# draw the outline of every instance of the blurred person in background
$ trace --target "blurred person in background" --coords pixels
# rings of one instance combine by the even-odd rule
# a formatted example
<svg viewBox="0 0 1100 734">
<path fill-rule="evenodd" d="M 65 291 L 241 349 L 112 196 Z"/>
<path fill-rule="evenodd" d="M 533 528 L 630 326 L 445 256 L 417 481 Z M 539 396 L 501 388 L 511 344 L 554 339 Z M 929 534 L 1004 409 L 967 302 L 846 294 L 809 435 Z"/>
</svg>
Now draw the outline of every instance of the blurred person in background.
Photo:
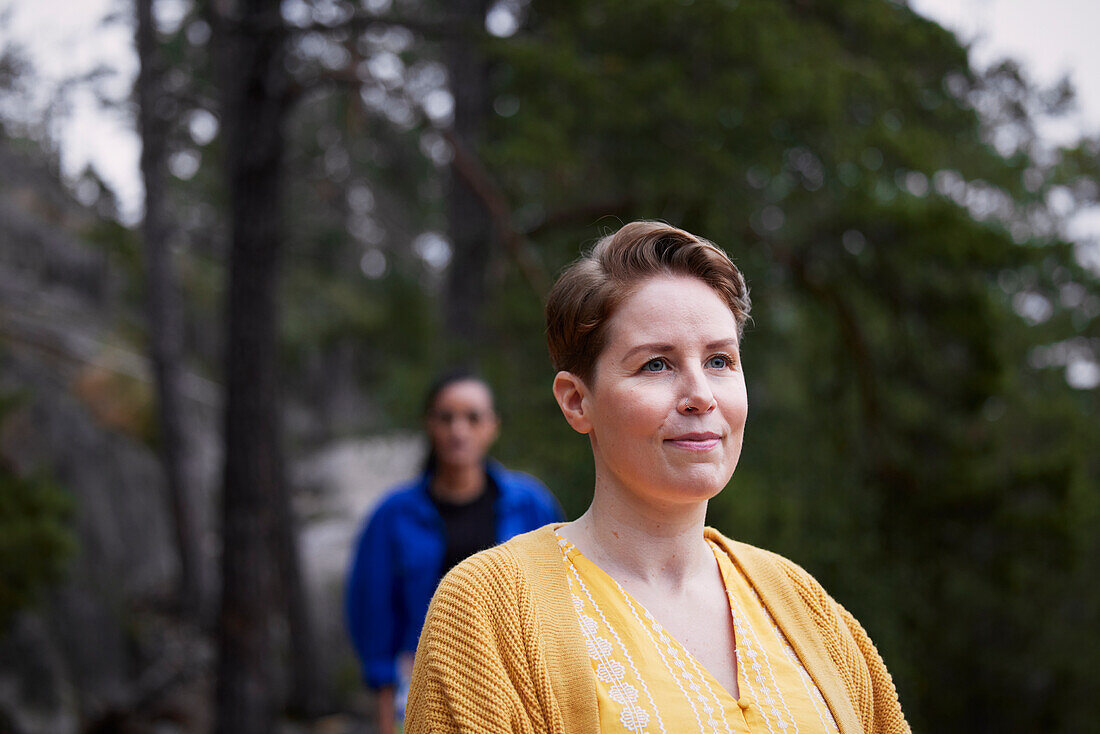
<svg viewBox="0 0 1100 734">
<path fill-rule="evenodd" d="M 603 239 L 564 272 L 552 289 L 546 308 L 549 350 L 557 372 L 552 390 L 569 425 L 589 438 L 596 467 L 591 507 L 574 523 L 549 525 L 465 560 L 442 580 L 430 606 L 414 664 L 407 721 L 408 732 L 668 732 L 902 734 L 909 732 L 889 672 L 861 625 L 800 566 L 770 552 L 732 540 L 704 525 L 708 502 L 727 485 L 739 460 L 748 406 L 739 345 L 751 302 L 742 275 L 720 248 L 689 233 L 661 223 L 636 222 Z"/>
<path fill-rule="evenodd" d="M 423 415 L 430 449 L 423 473 L 411 482 L 394 488 L 377 505 L 359 538 L 346 586 L 346 621 L 367 685 L 377 692 L 378 731 L 387 734 L 401 725 L 414 652 L 429 601 L 442 575 L 465 557 L 517 535 L 564 518 L 559 504 L 543 484 L 529 475 L 509 470 L 486 456 L 501 428 L 491 390 L 485 381 L 467 370 L 455 370 L 439 377 L 429 390 Z"/>
</svg>

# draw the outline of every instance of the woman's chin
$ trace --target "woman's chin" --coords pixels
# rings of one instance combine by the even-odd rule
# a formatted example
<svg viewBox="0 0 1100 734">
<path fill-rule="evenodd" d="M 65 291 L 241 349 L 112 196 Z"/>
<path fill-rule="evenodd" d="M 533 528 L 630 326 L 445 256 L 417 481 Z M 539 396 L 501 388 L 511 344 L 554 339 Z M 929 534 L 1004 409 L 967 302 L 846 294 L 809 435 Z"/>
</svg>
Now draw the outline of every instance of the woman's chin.
<svg viewBox="0 0 1100 734">
<path fill-rule="evenodd" d="M 660 506 L 672 506 L 705 502 L 720 493 L 728 483 L 732 474 L 732 468 L 716 462 L 676 462 L 675 464 L 649 465 L 650 471 L 640 471 L 638 466 L 621 467 L 617 470 L 608 466 L 605 474 L 597 467 L 597 487 L 606 483 L 609 489 L 617 486 L 616 493 L 623 493 Z M 600 481 L 601 472 L 607 481 Z"/>
<path fill-rule="evenodd" d="M 674 504 L 695 503 L 704 502 L 719 494 L 724 488 L 730 478 L 723 472 L 703 471 L 701 472 L 681 472 L 667 480 L 660 489 L 660 493 Z"/>
<path fill-rule="evenodd" d="M 475 454 L 455 453 L 457 454 L 441 455 L 437 457 L 439 469 L 458 470 L 463 470 L 470 467 L 479 466 L 483 463 L 483 458 Z"/>
<path fill-rule="evenodd" d="M 676 483 L 681 493 L 687 496 L 697 497 L 702 500 L 709 499 L 719 494 L 729 482 L 733 473 L 710 468 L 706 471 L 691 472 Z"/>
</svg>

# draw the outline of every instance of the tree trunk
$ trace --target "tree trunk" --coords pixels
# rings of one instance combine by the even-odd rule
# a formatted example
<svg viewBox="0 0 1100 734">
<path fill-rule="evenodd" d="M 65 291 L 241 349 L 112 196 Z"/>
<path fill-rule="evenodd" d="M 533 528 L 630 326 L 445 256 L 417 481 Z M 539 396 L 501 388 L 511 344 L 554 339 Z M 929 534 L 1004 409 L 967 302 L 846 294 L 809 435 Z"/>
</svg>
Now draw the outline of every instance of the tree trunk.
<svg viewBox="0 0 1100 734">
<path fill-rule="evenodd" d="M 281 489 L 283 497 L 273 505 L 274 513 L 273 522 L 274 550 L 280 573 L 278 588 L 282 598 L 290 636 L 289 645 L 291 673 L 291 688 L 288 699 L 288 708 L 298 716 L 311 718 L 323 713 L 327 704 L 321 684 L 320 667 L 317 654 L 315 627 L 307 590 L 302 573 L 297 537 L 297 526 L 287 485 L 283 482 Z"/>
<path fill-rule="evenodd" d="M 141 64 L 136 86 L 139 125 L 142 142 L 141 169 L 145 187 L 145 213 L 142 226 L 145 261 L 150 355 L 154 370 L 161 458 L 171 504 L 180 570 L 177 600 L 181 614 L 197 620 L 203 607 L 204 587 L 192 481 L 188 473 L 188 453 L 183 421 L 182 361 L 183 357 L 183 302 L 169 247 L 170 230 L 164 199 L 168 127 L 163 111 L 163 64 L 152 16 L 152 0 L 136 0 L 136 43 Z"/>
<path fill-rule="evenodd" d="M 266 734 L 273 730 L 276 697 L 273 678 L 272 624 L 277 608 L 274 587 L 275 562 L 270 553 L 273 504 L 285 500 L 277 397 L 277 290 L 281 240 L 280 209 L 282 188 L 285 69 L 285 38 L 277 0 L 242 0 L 217 15 L 223 55 L 220 68 L 231 232 L 225 353 L 226 406 L 224 419 L 225 451 L 223 498 L 222 598 L 218 624 L 218 661 L 216 731 L 220 734 Z"/>
<path fill-rule="evenodd" d="M 278 0 L 240 0 L 235 13 L 218 21 L 224 35 L 221 74 L 224 93 L 223 110 L 232 229 L 227 300 L 226 373 L 227 399 L 225 419 L 226 458 L 223 497 L 223 593 L 219 623 L 218 732 L 240 734 L 269 731 L 275 706 L 271 623 L 278 611 L 286 614 L 290 638 L 291 706 L 303 714 L 314 714 L 321 708 L 314 632 L 300 566 L 295 525 L 283 463 L 277 370 L 278 358 L 277 292 L 282 238 L 281 214 L 284 167 L 284 133 L 288 80 L 284 64 L 286 35 L 279 12 Z"/>
<path fill-rule="evenodd" d="M 491 252 L 492 222 L 489 211 L 466 179 L 452 165 L 447 214 L 453 253 L 447 278 L 445 319 L 449 340 L 470 351 L 462 357 L 474 356 L 485 341 L 483 310 L 486 302 L 487 276 Z M 450 10 L 464 30 L 451 36 L 445 44 L 446 61 L 450 78 L 450 88 L 455 100 L 452 133 L 466 150 L 476 152 L 484 140 L 490 107 L 489 94 L 489 64 L 480 46 L 477 30 L 482 29 L 489 6 L 488 0 L 456 0 L 450 4 Z"/>
</svg>

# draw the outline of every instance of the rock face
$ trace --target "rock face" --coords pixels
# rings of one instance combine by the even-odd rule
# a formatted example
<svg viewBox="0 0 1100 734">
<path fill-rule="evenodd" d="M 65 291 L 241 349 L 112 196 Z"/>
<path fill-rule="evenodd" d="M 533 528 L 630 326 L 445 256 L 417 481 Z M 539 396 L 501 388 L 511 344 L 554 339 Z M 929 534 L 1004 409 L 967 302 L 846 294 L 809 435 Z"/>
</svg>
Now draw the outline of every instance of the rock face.
<svg viewBox="0 0 1100 734">
<path fill-rule="evenodd" d="M 120 275 L 111 271 L 102 251 L 70 235 L 65 227 L 85 223 L 89 216 L 48 183 L 48 177 L 31 162 L 4 149 L 0 154 L 9 173 L 0 200 L 0 393 L 21 395 L 20 407 L 7 415 L 0 436 L 0 453 L 18 471 L 45 469 L 74 496 L 74 531 L 79 546 L 63 584 L 45 593 L 39 607 L 22 615 L 0 645 L 0 707 L 15 732 L 70 732 L 100 712 L 131 704 L 135 697 L 134 620 L 128 611 L 158 604 L 171 586 L 175 570 L 162 480 L 156 458 L 134 432 L 141 420 L 124 421 L 147 409 L 147 375 L 144 359 L 114 333 L 120 310 L 115 295 Z"/>
<path fill-rule="evenodd" d="M 360 688 L 359 668 L 345 632 L 343 608 L 343 586 L 354 542 L 372 507 L 391 486 L 417 475 L 425 453 L 422 439 L 416 435 L 396 434 L 366 439 L 340 442 L 320 450 L 296 464 L 294 481 L 299 490 L 296 505 L 298 517 L 306 520 L 301 524 L 300 547 L 304 574 L 312 602 L 323 675 L 329 680 L 331 689 L 344 698 Z"/>
<path fill-rule="evenodd" d="M 0 162 L 6 177 L 0 184 L 0 394 L 17 392 L 26 399 L 0 424 L 0 457 L 22 472 L 44 467 L 75 498 L 74 531 L 78 546 L 65 582 L 43 594 L 39 606 L 21 613 L 0 641 L 0 733 L 9 734 L 71 734 L 94 731 L 207 731 L 213 645 L 203 631 L 179 623 L 165 606 L 177 573 L 168 501 L 158 461 L 150 446 L 151 372 L 139 345 L 124 336 L 142 316 L 127 312 L 119 297 L 123 276 L 112 269 L 102 250 L 69 233 L 88 226 L 93 216 L 72 201 L 47 170 L 6 148 L 0 139 Z M 415 474 L 423 457 L 422 442 L 416 435 L 402 434 L 332 443 L 291 464 L 304 573 L 318 627 L 322 669 L 333 692 L 346 695 L 360 689 L 357 668 L 343 629 L 342 587 L 352 543 L 366 514 L 386 488 Z M 193 476 L 197 477 L 208 579 L 216 579 L 217 545 L 215 499 L 220 477 L 220 387 L 190 374 L 186 423 L 191 437 Z"/>
</svg>

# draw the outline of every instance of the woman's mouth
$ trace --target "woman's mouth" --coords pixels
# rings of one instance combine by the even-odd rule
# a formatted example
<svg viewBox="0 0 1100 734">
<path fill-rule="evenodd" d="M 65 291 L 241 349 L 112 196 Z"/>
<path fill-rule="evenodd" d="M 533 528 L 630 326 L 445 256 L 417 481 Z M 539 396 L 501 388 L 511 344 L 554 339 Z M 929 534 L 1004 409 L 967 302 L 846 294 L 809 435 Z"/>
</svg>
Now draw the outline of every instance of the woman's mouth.
<svg viewBox="0 0 1100 734">
<path fill-rule="evenodd" d="M 689 451 L 707 451 L 717 446 L 721 439 L 721 435 L 710 432 L 693 432 L 679 435 L 664 441 L 678 448 Z"/>
</svg>

